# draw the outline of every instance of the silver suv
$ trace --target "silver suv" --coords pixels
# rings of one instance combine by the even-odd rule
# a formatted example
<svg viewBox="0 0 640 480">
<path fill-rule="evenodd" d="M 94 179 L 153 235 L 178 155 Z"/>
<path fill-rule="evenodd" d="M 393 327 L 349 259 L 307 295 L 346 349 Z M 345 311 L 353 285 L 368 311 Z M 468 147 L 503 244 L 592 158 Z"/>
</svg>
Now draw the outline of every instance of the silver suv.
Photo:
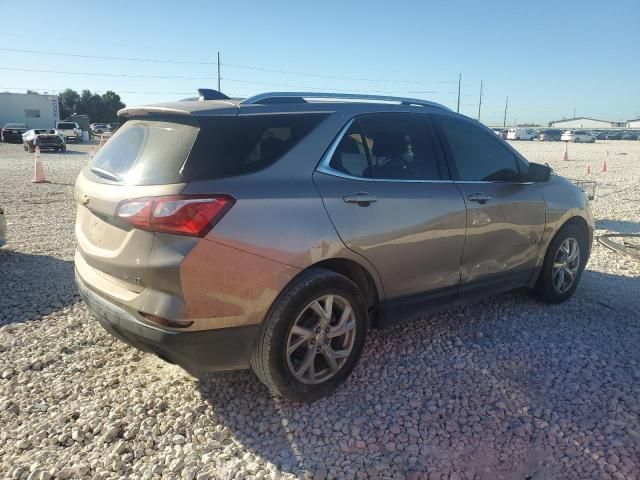
<svg viewBox="0 0 640 480">
<path fill-rule="evenodd" d="M 335 94 L 267 93 L 238 102 L 213 91 L 204 91 L 198 100 L 120 110 L 121 127 L 80 174 L 76 183 L 77 225 L 76 277 L 80 292 L 100 323 L 117 338 L 195 373 L 252 367 L 259 379 L 276 394 L 298 401 L 311 401 L 331 393 L 351 373 L 361 353 L 369 327 L 386 327 L 446 305 L 525 286 L 544 302 L 561 303 L 574 293 L 592 247 L 593 220 L 586 194 L 568 180 L 553 174 L 548 166 L 530 163 L 486 127 L 439 104 L 413 99 Z"/>
</svg>

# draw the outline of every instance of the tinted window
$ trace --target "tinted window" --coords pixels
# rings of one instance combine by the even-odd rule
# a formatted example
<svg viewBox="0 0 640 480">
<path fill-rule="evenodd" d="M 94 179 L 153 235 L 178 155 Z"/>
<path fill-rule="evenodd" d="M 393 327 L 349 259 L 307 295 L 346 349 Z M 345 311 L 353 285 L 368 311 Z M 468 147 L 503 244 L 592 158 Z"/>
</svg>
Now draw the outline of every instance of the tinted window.
<svg viewBox="0 0 640 480">
<path fill-rule="evenodd" d="M 430 140 L 424 117 L 420 115 L 404 114 L 374 114 L 361 116 L 353 122 L 350 129 L 341 140 L 330 162 L 330 166 L 336 170 L 357 177 L 396 180 L 438 180 L 442 178 L 432 144 Z"/>
<path fill-rule="evenodd" d="M 370 177 L 371 170 L 367 152 L 358 122 L 354 121 L 347 132 L 342 138 L 331 159 L 330 163 L 330 167 L 342 173 L 357 177 Z"/>
<path fill-rule="evenodd" d="M 144 185 L 168 183 L 178 183 L 182 180 L 180 171 L 195 140 L 198 130 L 195 126 L 170 122 L 142 120 L 129 120 L 97 153 L 91 165 L 91 170 L 95 175 L 95 180 L 105 179 L 110 180 L 118 180 L 128 184 L 137 185 Z"/>
<path fill-rule="evenodd" d="M 281 158 L 313 130 L 325 118 L 327 114 L 284 114 L 280 115 L 258 115 L 231 117 L 202 117 L 198 118 L 201 129 L 196 142 L 182 173 L 185 180 L 220 178 L 252 173 L 270 166 Z"/>
<path fill-rule="evenodd" d="M 480 127 L 468 121 L 451 117 L 437 116 L 437 120 L 440 125 L 453 156 L 459 179 L 466 181 L 519 181 L 520 177 L 518 166 L 518 161 L 515 155 L 494 136 L 490 135 Z"/>
<path fill-rule="evenodd" d="M 73 123 L 58 123 L 57 126 L 57 128 L 62 129 L 72 129 L 76 128 L 76 125 Z"/>
</svg>

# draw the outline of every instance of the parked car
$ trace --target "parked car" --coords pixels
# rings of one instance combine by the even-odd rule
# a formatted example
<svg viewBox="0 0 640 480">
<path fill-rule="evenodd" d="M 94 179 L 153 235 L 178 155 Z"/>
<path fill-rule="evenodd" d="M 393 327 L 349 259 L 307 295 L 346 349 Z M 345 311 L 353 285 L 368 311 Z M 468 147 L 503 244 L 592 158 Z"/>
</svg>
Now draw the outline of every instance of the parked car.
<svg viewBox="0 0 640 480">
<path fill-rule="evenodd" d="M 65 142 L 69 142 L 71 140 L 75 143 L 80 143 L 82 140 L 82 131 L 79 126 L 76 122 L 57 122 L 55 129 L 58 134 L 62 135 L 65 140 Z"/>
<path fill-rule="evenodd" d="M 111 132 L 115 132 L 119 127 L 119 123 L 108 123 L 107 126 L 107 130 Z"/>
<path fill-rule="evenodd" d="M 579 143 L 594 143 L 596 138 L 584 130 L 565 130 L 561 136 L 561 141 Z"/>
<path fill-rule="evenodd" d="M 605 135 L 605 139 L 608 140 L 620 140 L 622 136 L 621 132 L 613 131 L 614 132 L 609 132 Z"/>
<path fill-rule="evenodd" d="M 623 132 L 620 139 L 623 140 L 637 140 L 638 138 L 638 134 L 633 132 Z"/>
<path fill-rule="evenodd" d="M 9 143 L 9 142 L 16 143 L 22 143 L 22 134 L 28 130 L 28 125 L 21 123 L 7 123 L 1 128 L 0 134 L 2 142 Z"/>
<path fill-rule="evenodd" d="M 0 207 L 0 247 L 1 247 L 6 244 L 7 237 L 6 226 L 6 221 L 4 211 L 2 207 Z"/>
<path fill-rule="evenodd" d="M 509 128 L 507 134 L 506 139 L 511 140 L 531 140 L 535 137 L 535 133 L 533 129 L 529 128 L 523 128 L 519 127 L 517 128 Z"/>
<path fill-rule="evenodd" d="M 562 130 L 548 129 L 546 130 L 541 130 L 538 134 L 536 138 L 540 141 L 560 141 L 561 136 L 562 134 Z"/>
<path fill-rule="evenodd" d="M 40 150 L 66 151 L 66 144 L 63 136 L 54 129 L 33 129 L 26 132 L 22 135 L 24 151 L 34 152 L 37 145 Z"/>
<path fill-rule="evenodd" d="M 103 123 L 94 123 L 90 125 L 90 132 L 94 135 L 98 135 L 103 133 L 108 130 L 107 129 L 107 124 Z"/>
<path fill-rule="evenodd" d="M 526 286 L 542 301 L 559 304 L 574 293 L 591 250 L 594 221 L 586 194 L 570 181 L 552 173 L 550 167 L 528 162 L 519 152 L 482 125 L 441 105 L 421 100 L 359 95 L 310 93 L 271 93 L 240 100 L 202 100 L 124 109 L 119 112 L 123 125 L 80 173 L 76 182 L 77 226 L 76 279 L 80 293 L 98 321 L 117 338 L 195 373 L 251 367 L 273 393 L 296 401 L 311 401 L 329 394 L 347 378 L 360 357 L 368 327 L 388 327 L 453 302 L 472 299 Z"/>
<path fill-rule="evenodd" d="M 503 139 L 506 139 L 507 134 L 508 130 L 506 129 L 492 129 L 493 132 L 498 136 Z"/>
<path fill-rule="evenodd" d="M 595 136 L 596 140 L 605 140 L 608 133 L 609 132 L 603 131 L 602 132 L 598 132 Z"/>
</svg>

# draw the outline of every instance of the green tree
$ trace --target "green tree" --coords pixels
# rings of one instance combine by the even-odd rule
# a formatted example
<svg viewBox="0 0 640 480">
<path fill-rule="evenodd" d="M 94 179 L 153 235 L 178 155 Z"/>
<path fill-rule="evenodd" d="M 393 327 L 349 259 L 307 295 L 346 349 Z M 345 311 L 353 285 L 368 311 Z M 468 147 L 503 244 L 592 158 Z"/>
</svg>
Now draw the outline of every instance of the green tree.
<svg viewBox="0 0 640 480">
<path fill-rule="evenodd" d="M 68 88 L 59 94 L 59 100 L 60 118 L 63 119 L 75 113 L 80 100 L 79 94 L 75 91 Z"/>
<path fill-rule="evenodd" d="M 118 94 L 112 91 L 108 91 L 101 96 L 88 90 L 83 90 L 81 94 L 71 89 L 67 89 L 59 94 L 60 118 L 66 118 L 73 114 L 84 114 L 88 115 L 90 122 L 94 122 L 109 123 L 117 121 L 117 111 L 126 106 L 121 100 Z"/>
<path fill-rule="evenodd" d="M 106 108 L 106 112 L 111 118 L 110 122 L 115 122 L 117 119 L 117 112 L 126 106 L 121 100 L 118 94 L 112 91 L 108 91 L 102 95 L 103 103 Z"/>
</svg>

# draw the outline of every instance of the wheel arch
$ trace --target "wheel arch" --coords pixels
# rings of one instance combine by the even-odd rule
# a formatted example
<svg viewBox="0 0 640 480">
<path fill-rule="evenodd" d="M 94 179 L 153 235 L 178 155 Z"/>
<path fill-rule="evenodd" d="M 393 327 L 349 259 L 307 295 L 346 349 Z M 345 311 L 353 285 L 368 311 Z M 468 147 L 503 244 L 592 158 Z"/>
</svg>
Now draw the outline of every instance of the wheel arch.
<svg viewBox="0 0 640 480">
<path fill-rule="evenodd" d="M 323 268 L 342 275 L 348 278 L 356 284 L 364 296 L 368 310 L 370 310 L 378 304 L 380 300 L 381 294 L 372 275 L 364 266 L 353 260 L 345 258 L 331 258 L 317 262 L 308 268 Z"/>
<path fill-rule="evenodd" d="M 585 240 L 587 243 L 588 248 L 587 255 L 587 262 L 591 252 L 592 240 L 589 224 L 585 218 L 578 214 L 575 213 L 564 220 L 553 233 L 545 243 L 543 254 L 539 256 L 539 261 L 536 270 L 529 283 L 531 287 L 536 283 L 540 273 L 550 245 L 556 237 L 566 226 L 575 225 L 580 228 L 580 230 L 584 232 Z"/>
</svg>

